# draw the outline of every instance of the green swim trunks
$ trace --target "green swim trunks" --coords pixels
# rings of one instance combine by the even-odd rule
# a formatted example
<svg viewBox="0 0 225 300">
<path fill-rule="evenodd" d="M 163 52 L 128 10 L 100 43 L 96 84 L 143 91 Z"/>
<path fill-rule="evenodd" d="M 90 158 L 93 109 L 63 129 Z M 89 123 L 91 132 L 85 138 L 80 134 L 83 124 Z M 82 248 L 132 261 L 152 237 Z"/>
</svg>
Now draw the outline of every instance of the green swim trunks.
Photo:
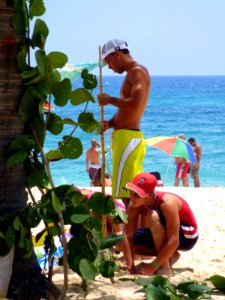
<svg viewBox="0 0 225 300">
<path fill-rule="evenodd" d="M 113 131 L 112 136 L 112 163 L 113 167 L 112 174 L 112 196 L 116 198 L 123 198 L 121 197 L 129 198 L 130 196 L 129 190 L 126 187 L 126 183 L 130 181 L 139 173 L 143 172 L 142 164 L 146 151 L 146 147 L 143 134 L 141 131 L 120 129 Z"/>
</svg>

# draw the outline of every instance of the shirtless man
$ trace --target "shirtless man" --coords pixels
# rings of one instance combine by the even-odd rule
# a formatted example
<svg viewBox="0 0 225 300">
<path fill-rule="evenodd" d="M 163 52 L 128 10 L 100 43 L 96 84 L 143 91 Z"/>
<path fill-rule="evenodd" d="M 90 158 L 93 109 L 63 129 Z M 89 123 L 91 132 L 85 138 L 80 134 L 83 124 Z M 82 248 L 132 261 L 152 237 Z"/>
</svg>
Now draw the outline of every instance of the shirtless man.
<svg viewBox="0 0 225 300">
<path fill-rule="evenodd" d="M 100 167 L 99 157 L 99 153 L 96 149 L 97 146 L 100 147 L 99 143 L 94 139 L 92 139 L 91 142 L 91 148 L 88 149 L 86 153 L 86 170 L 89 175 L 89 177 L 91 181 L 91 186 L 93 186 L 93 180 L 97 171 L 101 166 Z M 89 164 L 90 161 L 90 166 Z"/>
<path fill-rule="evenodd" d="M 196 164 L 191 166 L 191 176 L 194 180 L 194 186 L 196 187 L 200 187 L 199 172 L 200 167 L 200 163 L 202 151 L 200 146 L 196 141 L 194 138 L 189 138 L 188 142 L 193 148 L 195 154 L 196 160 Z"/>
<path fill-rule="evenodd" d="M 145 144 L 143 134 L 140 130 L 140 121 L 147 105 L 151 83 L 149 74 L 146 68 L 137 63 L 131 56 L 126 42 L 115 39 L 107 42 L 102 48 L 102 58 L 107 66 L 116 73 L 121 74 L 125 72 L 127 73 L 122 85 L 119 98 L 113 97 L 107 94 L 102 94 L 98 95 L 98 101 L 100 106 L 112 105 L 118 108 L 116 114 L 109 120 L 103 122 L 104 131 L 110 128 L 114 129 L 112 136 L 112 162 L 113 166 L 112 175 L 112 196 L 116 198 L 122 198 L 127 207 L 129 200 L 129 192 L 125 185 L 137 174 L 143 171 L 142 163 L 145 153 Z"/>
<path fill-rule="evenodd" d="M 180 257 L 179 251 L 187 251 L 193 248 L 198 239 L 198 227 L 193 213 L 187 202 L 181 197 L 172 193 L 160 191 L 155 191 L 157 180 L 154 175 L 147 173 L 139 173 L 132 181 L 127 183 L 127 187 L 130 191 L 130 202 L 128 208 L 128 224 L 125 225 L 125 233 L 128 239 L 130 247 L 130 251 L 124 252 L 124 256 L 128 264 L 131 260 L 131 264 L 127 269 L 132 273 L 136 273 L 150 276 L 156 272 L 163 275 L 172 276 L 173 274 L 172 266 Z M 134 264 L 135 254 L 143 256 L 155 256 L 155 259 L 150 263 L 141 263 L 137 268 Z M 139 215 L 142 215 L 142 224 L 141 228 L 137 228 Z"/>
</svg>

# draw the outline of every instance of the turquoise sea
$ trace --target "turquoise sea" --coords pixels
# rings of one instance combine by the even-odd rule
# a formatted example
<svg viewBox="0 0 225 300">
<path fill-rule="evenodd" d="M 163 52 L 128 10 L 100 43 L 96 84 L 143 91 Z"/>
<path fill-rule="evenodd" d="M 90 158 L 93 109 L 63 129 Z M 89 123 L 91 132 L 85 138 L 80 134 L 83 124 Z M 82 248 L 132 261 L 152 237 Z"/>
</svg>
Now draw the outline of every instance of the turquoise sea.
<svg viewBox="0 0 225 300">
<path fill-rule="evenodd" d="M 157 77 L 152 76 L 152 85 L 148 105 L 143 117 L 141 124 L 141 128 L 146 138 L 162 135 L 169 136 L 175 136 L 181 133 L 185 134 L 187 139 L 193 136 L 202 147 L 202 155 L 200 173 L 201 187 L 218 186 L 225 186 L 225 139 L 224 135 L 225 131 L 225 76 L 199 76 L 195 77 L 189 76 L 163 76 Z M 79 186 L 89 186 L 89 180 L 85 164 L 85 152 L 90 146 L 90 141 L 93 137 L 100 141 L 100 137 L 93 133 L 87 134 L 80 129 L 73 134 L 81 139 L 83 146 L 83 153 L 81 157 L 76 160 L 63 160 L 51 163 L 53 177 L 56 185 L 67 183 Z M 162 178 L 167 186 L 173 185 L 175 169 L 174 159 L 170 157 L 159 149 L 152 148 L 147 146 L 146 156 L 144 162 L 144 168 L 146 172 L 156 171 L 160 172 Z M 103 92 L 118 97 L 123 76 L 103 76 Z M 65 107 L 60 108 L 55 106 L 55 112 L 61 116 L 76 119 L 79 113 L 84 107 L 75 107 L 69 104 Z M 59 136 L 48 135 L 45 145 L 45 150 L 56 149 Z M 97 120 L 100 120 L 100 110 L 98 104 L 90 104 L 88 111 L 93 112 Z M 110 118 L 116 111 L 113 106 L 105 106 L 105 119 Z M 111 171 L 111 151 L 106 154 L 107 171 Z M 105 144 L 110 146 L 111 142 L 111 131 L 105 132 Z M 76 81 L 73 86 L 81 86 L 81 82 Z M 97 87 L 94 92 L 94 96 L 100 92 Z M 68 128 L 65 128 L 63 135 L 69 133 Z M 193 186 L 193 181 L 190 177 L 190 186 Z"/>
</svg>

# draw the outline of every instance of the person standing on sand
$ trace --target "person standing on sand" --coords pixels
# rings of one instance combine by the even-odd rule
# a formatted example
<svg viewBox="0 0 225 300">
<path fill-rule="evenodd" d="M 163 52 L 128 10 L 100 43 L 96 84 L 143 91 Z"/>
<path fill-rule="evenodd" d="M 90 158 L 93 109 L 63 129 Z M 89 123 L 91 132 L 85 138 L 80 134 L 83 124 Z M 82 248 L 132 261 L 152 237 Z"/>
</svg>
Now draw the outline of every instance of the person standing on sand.
<svg viewBox="0 0 225 300">
<path fill-rule="evenodd" d="M 196 187 L 200 187 L 199 172 L 200 166 L 200 162 L 202 153 L 201 146 L 197 143 L 195 139 L 191 137 L 188 141 L 189 143 L 193 148 L 195 155 L 196 159 L 196 163 L 194 166 L 192 163 L 191 168 L 191 176 L 194 180 L 194 186 Z"/>
<path fill-rule="evenodd" d="M 130 201 L 127 212 L 128 216 L 128 222 L 125 226 L 125 235 L 127 236 L 130 247 L 130 251 L 124 252 L 124 256 L 127 262 L 131 261 L 133 263 L 127 268 L 130 272 L 149 276 L 156 273 L 169 276 L 173 275 L 172 265 L 181 257 L 179 251 L 187 251 L 193 248 L 198 239 L 198 227 L 193 213 L 188 204 L 184 199 L 177 195 L 172 193 L 154 190 L 157 185 L 157 180 L 155 176 L 149 173 L 140 173 L 130 182 L 126 185 L 130 192 Z M 154 256 L 156 257 L 150 264 L 142 263 L 135 268 L 134 261 L 135 255 L 148 256 Z M 143 228 L 137 228 L 139 214 L 142 216 Z"/>
<path fill-rule="evenodd" d="M 107 42 L 102 48 L 102 58 L 105 64 L 116 73 L 121 74 L 125 72 L 127 73 L 122 85 L 119 98 L 113 97 L 107 94 L 102 94 L 98 95 L 98 101 L 100 106 L 112 105 L 118 108 L 116 114 L 109 120 L 103 120 L 103 131 L 113 128 L 114 130 L 112 134 L 112 163 L 113 167 L 112 172 L 112 196 L 115 198 L 121 198 L 126 206 L 127 207 L 129 200 L 129 192 L 125 184 L 130 181 L 135 175 L 143 171 L 142 163 L 145 155 L 146 150 L 144 138 L 143 134 L 140 130 L 140 122 L 147 105 L 151 83 L 149 74 L 147 69 L 135 61 L 130 54 L 127 43 L 118 39 L 114 39 Z"/>
<path fill-rule="evenodd" d="M 188 173 L 190 169 L 190 161 L 182 157 L 175 157 L 176 171 L 175 175 L 174 186 L 178 187 L 179 185 L 180 180 L 181 178 L 184 187 L 189 187 Z M 186 141 L 186 138 L 184 134 L 180 134 L 176 137 Z"/>
<path fill-rule="evenodd" d="M 91 142 L 91 146 L 86 152 L 86 170 L 89 175 L 89 177 L 91 181 L 90 185 L 93 186 L 93 180 L 99 168 L 101 168 L 99 160 L 99 153 L 96 149 L 97 146 L 100 147 L 100 144 L 94 139 L 92 139 Z M 90 166 L 89 164 L 90 162 Z"/>
</svg>

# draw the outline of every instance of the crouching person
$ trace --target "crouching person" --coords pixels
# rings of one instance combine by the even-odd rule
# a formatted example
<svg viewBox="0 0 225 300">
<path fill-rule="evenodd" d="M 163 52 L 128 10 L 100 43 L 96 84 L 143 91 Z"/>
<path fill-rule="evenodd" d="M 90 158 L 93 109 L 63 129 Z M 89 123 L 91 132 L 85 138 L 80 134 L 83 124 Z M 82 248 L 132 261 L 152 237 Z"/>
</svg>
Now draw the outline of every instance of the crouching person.
<svg viewBox="0 0 225 300">
<path fill-rule="evenodd" d="M 130 182 L 126 186 L 130 191 L 130 201 L 127 212 L 128 216 L 128 224 L 126 224 L 125 229 L 129 244 L 130 250 L 124 253 L 124 257 L 129 256 L 125 261 L 131 261 L 131 265 L 127 269 L 132 273 L 136 273 L 144 275 L 152 275 L 156 273 L 169 276 L 173 275 L 172 265 L 179 259 L 180 255 L 178 251 L 187 251 L 193 248 L 198 239 L 198 230 L 196 221 L 192 211 L 186 201 L 178 195 L 172 193 L 160 191 L 155 191 L 157 180 L 154 175 L 147 173 L 140 173 Z M 135 255 L 148 256 L 155 256 L 155 258 L 150 264 L 142 263 L 135 268 L 134 260 Z M 141 226 L 140 229 L 136 227 Z"/>
</svg>

